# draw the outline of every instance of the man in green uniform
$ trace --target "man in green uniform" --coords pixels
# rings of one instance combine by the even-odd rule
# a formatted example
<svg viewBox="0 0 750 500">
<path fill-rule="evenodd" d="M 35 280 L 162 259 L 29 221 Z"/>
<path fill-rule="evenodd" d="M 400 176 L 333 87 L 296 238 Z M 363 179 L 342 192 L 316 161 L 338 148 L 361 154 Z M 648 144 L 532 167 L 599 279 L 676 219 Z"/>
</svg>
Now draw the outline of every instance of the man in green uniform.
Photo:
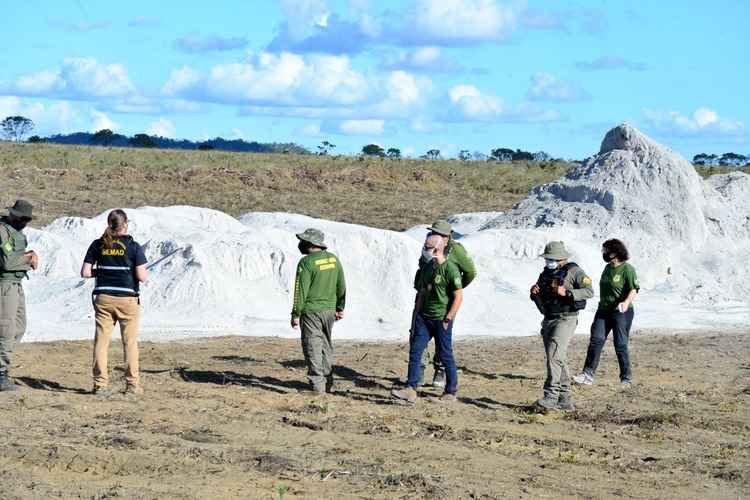
<svg viewBox="0 0 750 500">
<path fill-rule="evenodd" d="M 294 288 L 294 299 L 290 325 L 294 328 L 301 326 L 303 352 L 308 369 L 308 375 L 313 391 L 319 394 L 332 391 L 333 387 L 333 348 L 331 336 L 334 322 L 342 319 L 344 315 L 346 288 L 343 269 L 337 257 L 332 253 L 327 251 L 323 233 L 316 229 L 310 228 L 296 235 L 299 241 L 298 247 L 301 253 L 305 255 L 298 263 Z"/>
<path fill-rule="evenodd" d="M 393 389 L 391 393 L 395 398 L 414 403 L 417 399 L 416 388 L 423 370 L 421 366 L 422 355 L 428 344 L 430 339 L 434 339 L 442 364 L 446 369 L 446 383 L 443 395 L 437 401 L 444 403 L 455 403 L 458 383 L 458 374 L 452 347 L 452 331 L 455 318 L 462 304 L 463 294 L 461 276 L 457 266 L 444 257 L 444 241 L 437 234 L 426 238 L 422 253 L 426 263 L 418 271 L 415 280 L 418 292 L 414 315 L 413 330 L 410 340 L 409 363 L 407 382 L 407 387 L 400 389 Z"/>
<path fill-rule="evenodd" d="M 21 282 L 29 270 L 38 268 L 38 257 L 35 252 L 26 250 L 27 240 L 22 231 L 32 219 L 32 205 L 24 200 L 17 200 L 13 206 L 8 208 L 8 215 L 0 219 L 0 391 L 15 391 L 16 387 L 9 375 L 11 364 L 11 356 L 15 345 L 24 335 L 26 327 L 26 318 L 25 297 Z"/>
<path fill-rule="evenodd" d="M 440 219 L 434 222 L 428 229 L 428 236 L 437 235 L 442 238 L 444 245 L 444 254 L 446 259 L 457 267 L 460 273 L 462 282 L 462 289 L 465 289 L 475 278 L 477 273 L 474 263 L 463 245 L 453 239 L 453 232 L 452 227 L 448 221 Z M 440 360 L 440 356 L 438 344 L 436 344 L 435 354 L 433 358 L 434 373 L 432 385 L 436 387 L 444 388 L 446 382 L 445 369 Z M 422 361 L 421 366 L 423 372 L 428 362 L 429 358 L 429 352 L 425 349 Z M 427 263 L 424 259 L 420 257 L 419 264 L 420 269 Z M 421 383 L 424 378 L 424 373 L 420 378 Z"/>
<path fill-rule="evenodd" d="M 578 323 L 578 311 L 585 308 L 586 300 L 594 296 L 592 281 L 578 265 L 568 261 L 569 255 L 562 241 L 554 241 L 547 244 L 541 257 L 545 258 L 545 268 L 530 291 L 530 297 L 544 317 L 541 327 L 541 333 L 545 347 L 547 375 L 545 381 L 543 398 L 535 402 L 542 410 L 574 410 L 571 394 L 571 378 L 567 363 L 567 349 Z"/>
</svg>

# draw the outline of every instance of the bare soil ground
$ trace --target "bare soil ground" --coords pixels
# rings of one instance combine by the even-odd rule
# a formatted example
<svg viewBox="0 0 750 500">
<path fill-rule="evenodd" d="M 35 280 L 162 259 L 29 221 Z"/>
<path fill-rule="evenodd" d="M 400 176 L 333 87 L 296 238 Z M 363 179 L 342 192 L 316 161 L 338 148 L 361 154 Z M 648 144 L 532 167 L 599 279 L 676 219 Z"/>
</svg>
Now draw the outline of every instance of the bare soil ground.
<svg viewBox="0 0 750 500">
<path fill-rule="evenodd" d="M 747 333 L 655 334 L 633 333 L 631 346 L 637 385 L 629 393 L 617 390 L 617 364 L 609 342 L 595 387 L 575 389 L 576 412 L 537 414 L 530 405 L 539 396 L 544 371 L 540 338 L 475 339 L 458 341 L 456 348 L 460 369 L 460 403 L 446 408 L 427 399 L 437 391 L 425 387 L 417 405 L 398 404 L 389 397 L 389 390 L 406 372 L 405 344 L 337 342 L 336 393 L 317 397 L 306 391 L 305 370 L 298 341 L 273 338 L 229 337 L 140 345 L 145 395 L 133 401 L 120 394 L 104 400 L 88 394 L 91 345 L 86 342 L 23 343 L 16 352 L 14 373 L 23 389 L 12 395 L 0 394 L 0 479 L 2 498 L 267 498 L 718 498 L 747 498 L 750 493 L 750 337 Z M 588 338 L 576 337 L 571 348 L 571 368 L 580 369 Z M 111 373 L 119 386 L 122 370 L 115 362 Z M 120 345 L 112 345 L 111 359 L 120 360 Z"/>
</svg>

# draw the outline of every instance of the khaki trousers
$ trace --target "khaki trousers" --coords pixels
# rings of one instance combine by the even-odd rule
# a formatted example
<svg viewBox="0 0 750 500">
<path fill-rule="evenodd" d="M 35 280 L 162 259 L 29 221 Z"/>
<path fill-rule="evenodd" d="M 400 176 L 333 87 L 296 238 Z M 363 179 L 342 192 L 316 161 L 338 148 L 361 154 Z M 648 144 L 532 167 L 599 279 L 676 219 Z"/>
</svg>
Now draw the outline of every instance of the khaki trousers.
<svg viewBox="0 0 750 500">
<path fill-rule="evenodd" d="M 308 369 L 308 378 L 316 390 L 324 390 L 327 384 L 332 382 L 333 347 L 331 337 L 333 325 L 335 321 L 335 311 L 322 311 L 318 312 L 303 313 L 300 318 L 303 352 Z"/>
<path fill-rule="evenodd" d="M 139 356 L 137 340 L 139 330 L 140 308 L 137 297 L 121 297 L 102 294 L 98 294 L 95 299 L 94 304 L 96 325 L 94 346 L 93 367 L 92 371 L 94 387 L 99 388 L 104 388 L 108 386 L 109 379 L 108 372 L 108 353 L 111 335 L 116 322 L 120 323 L 121 336 L 123 345 L 126 383 L 129 387 L 138 387 L 140 383 L 139 378 Z"/>
<path fill-rule="evenodd" d="M 0 373 L 8 373 L 11 363 L 11 356 L 16 343 L 21 340 L 25 332 L 26 326 L 26 318 L 25 297 L 21 282 L 0 281 Z"/>
<path fill-rule="evenodd" d="M 571 377 L 567 362 L 567 352 L 568 346 L 577 326 L 578 320 L 577 315 L 564 316 L 553 318 L 545 318 L 542 322 L 541 333 L 545 347 L 547 375 L 544 386 L 544 397 L 556 398 L 562 395 L 568 396 L 571 391 Z"/>
</svg>

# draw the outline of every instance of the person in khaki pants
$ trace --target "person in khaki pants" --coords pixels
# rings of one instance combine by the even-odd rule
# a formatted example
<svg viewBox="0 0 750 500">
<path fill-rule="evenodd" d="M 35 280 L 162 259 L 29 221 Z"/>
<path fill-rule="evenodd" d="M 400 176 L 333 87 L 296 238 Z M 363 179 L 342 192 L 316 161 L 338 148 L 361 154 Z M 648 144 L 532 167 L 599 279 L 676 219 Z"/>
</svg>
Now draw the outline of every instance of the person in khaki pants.
<svg viewBox="0 0 750 500">
<path fill-rule="evenodd" d="M 128 235 L 128 220 L 124 211 L 117 209 L 109 213 L 107 221 L 108 225 L 102 237 L 93 241 L 88 250 L 81 271 L 81 276 L 85 278 L 94 277 L 96 281 L 93 292 L 96 324 L 92 375 L 93 379 L 93 394 L 107 397 L 114 392 L 109 388 L 108 365 L 108 352 L 112 331 L 116 323 L 120 324 L 124 353 L 126 393 L 137 395 L 143 394 L 139 376 L 139 356 L 137 340 L 139 329 L 140 312 L 139 297 L 139 283 L 145 282 L 148 276 L 145 254 L 141 246 Z"/>
</svg>

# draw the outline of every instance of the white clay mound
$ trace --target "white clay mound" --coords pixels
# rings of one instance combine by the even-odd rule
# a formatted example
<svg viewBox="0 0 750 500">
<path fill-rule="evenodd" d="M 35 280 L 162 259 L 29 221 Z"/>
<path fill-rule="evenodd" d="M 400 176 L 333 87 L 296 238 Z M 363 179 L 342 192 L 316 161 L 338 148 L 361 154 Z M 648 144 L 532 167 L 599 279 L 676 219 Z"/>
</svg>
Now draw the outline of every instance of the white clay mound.
<svg viewBox="0 0 750 500">
<path fill-rule="evenodd" d="M 596 283 L 604 265 L 599 254 L 602 241 L 613 236 L 626 241 L 644 287 L 637 302 L 636 327 L 671 328 L 729 328 L 748 325 L 750 288 L 743 265 L 750 249 L 750 176 L 738 172 L 702 180 L 689 162 L 626 124 L 607 132 L 599 153 L 558 181 L 536 188 L 510 212 L 465 214 L 450 218 L 477 265 L 479 277 L 465 292 L 465 303 L 455 327 L 456 335 L 527 335 L 536 333 L 541 319 L 527 293 L 543 263 L 538 257 L 547 241 L 561 238 Z M 144 247 L 152 267 L 150 281 L 142 287 L 142 338 L 152 340 L 224 334 L 298 336 L 289 326 L 293 278 L 299 256 L 295 233 L 314 226 L 325 232 L 329 249 L 338 255 L 345 268 L 348 287 L 346 318 L 335 326 L 335 338 L 406 340 L 414 294 L 412 282 L 426 225 L 401 233 L 283 213 L 249 213 L 238 219 L 208 208 L 180 207 L 126 209 L 131 220 L 130 232 Z M 30 245 L 41 255 L 43 266 L 26 284 L 29 314 L 28 340 L 92 338 L 91 282 L 77 277 L 86 248 L 105 228 L 107 211 L 94 219 L 62 217 L 42 230 L 28 229 Z M 595 298 L 582 314 L 578 332 L 586 332 L 596 306 Z"/>
</svg>

